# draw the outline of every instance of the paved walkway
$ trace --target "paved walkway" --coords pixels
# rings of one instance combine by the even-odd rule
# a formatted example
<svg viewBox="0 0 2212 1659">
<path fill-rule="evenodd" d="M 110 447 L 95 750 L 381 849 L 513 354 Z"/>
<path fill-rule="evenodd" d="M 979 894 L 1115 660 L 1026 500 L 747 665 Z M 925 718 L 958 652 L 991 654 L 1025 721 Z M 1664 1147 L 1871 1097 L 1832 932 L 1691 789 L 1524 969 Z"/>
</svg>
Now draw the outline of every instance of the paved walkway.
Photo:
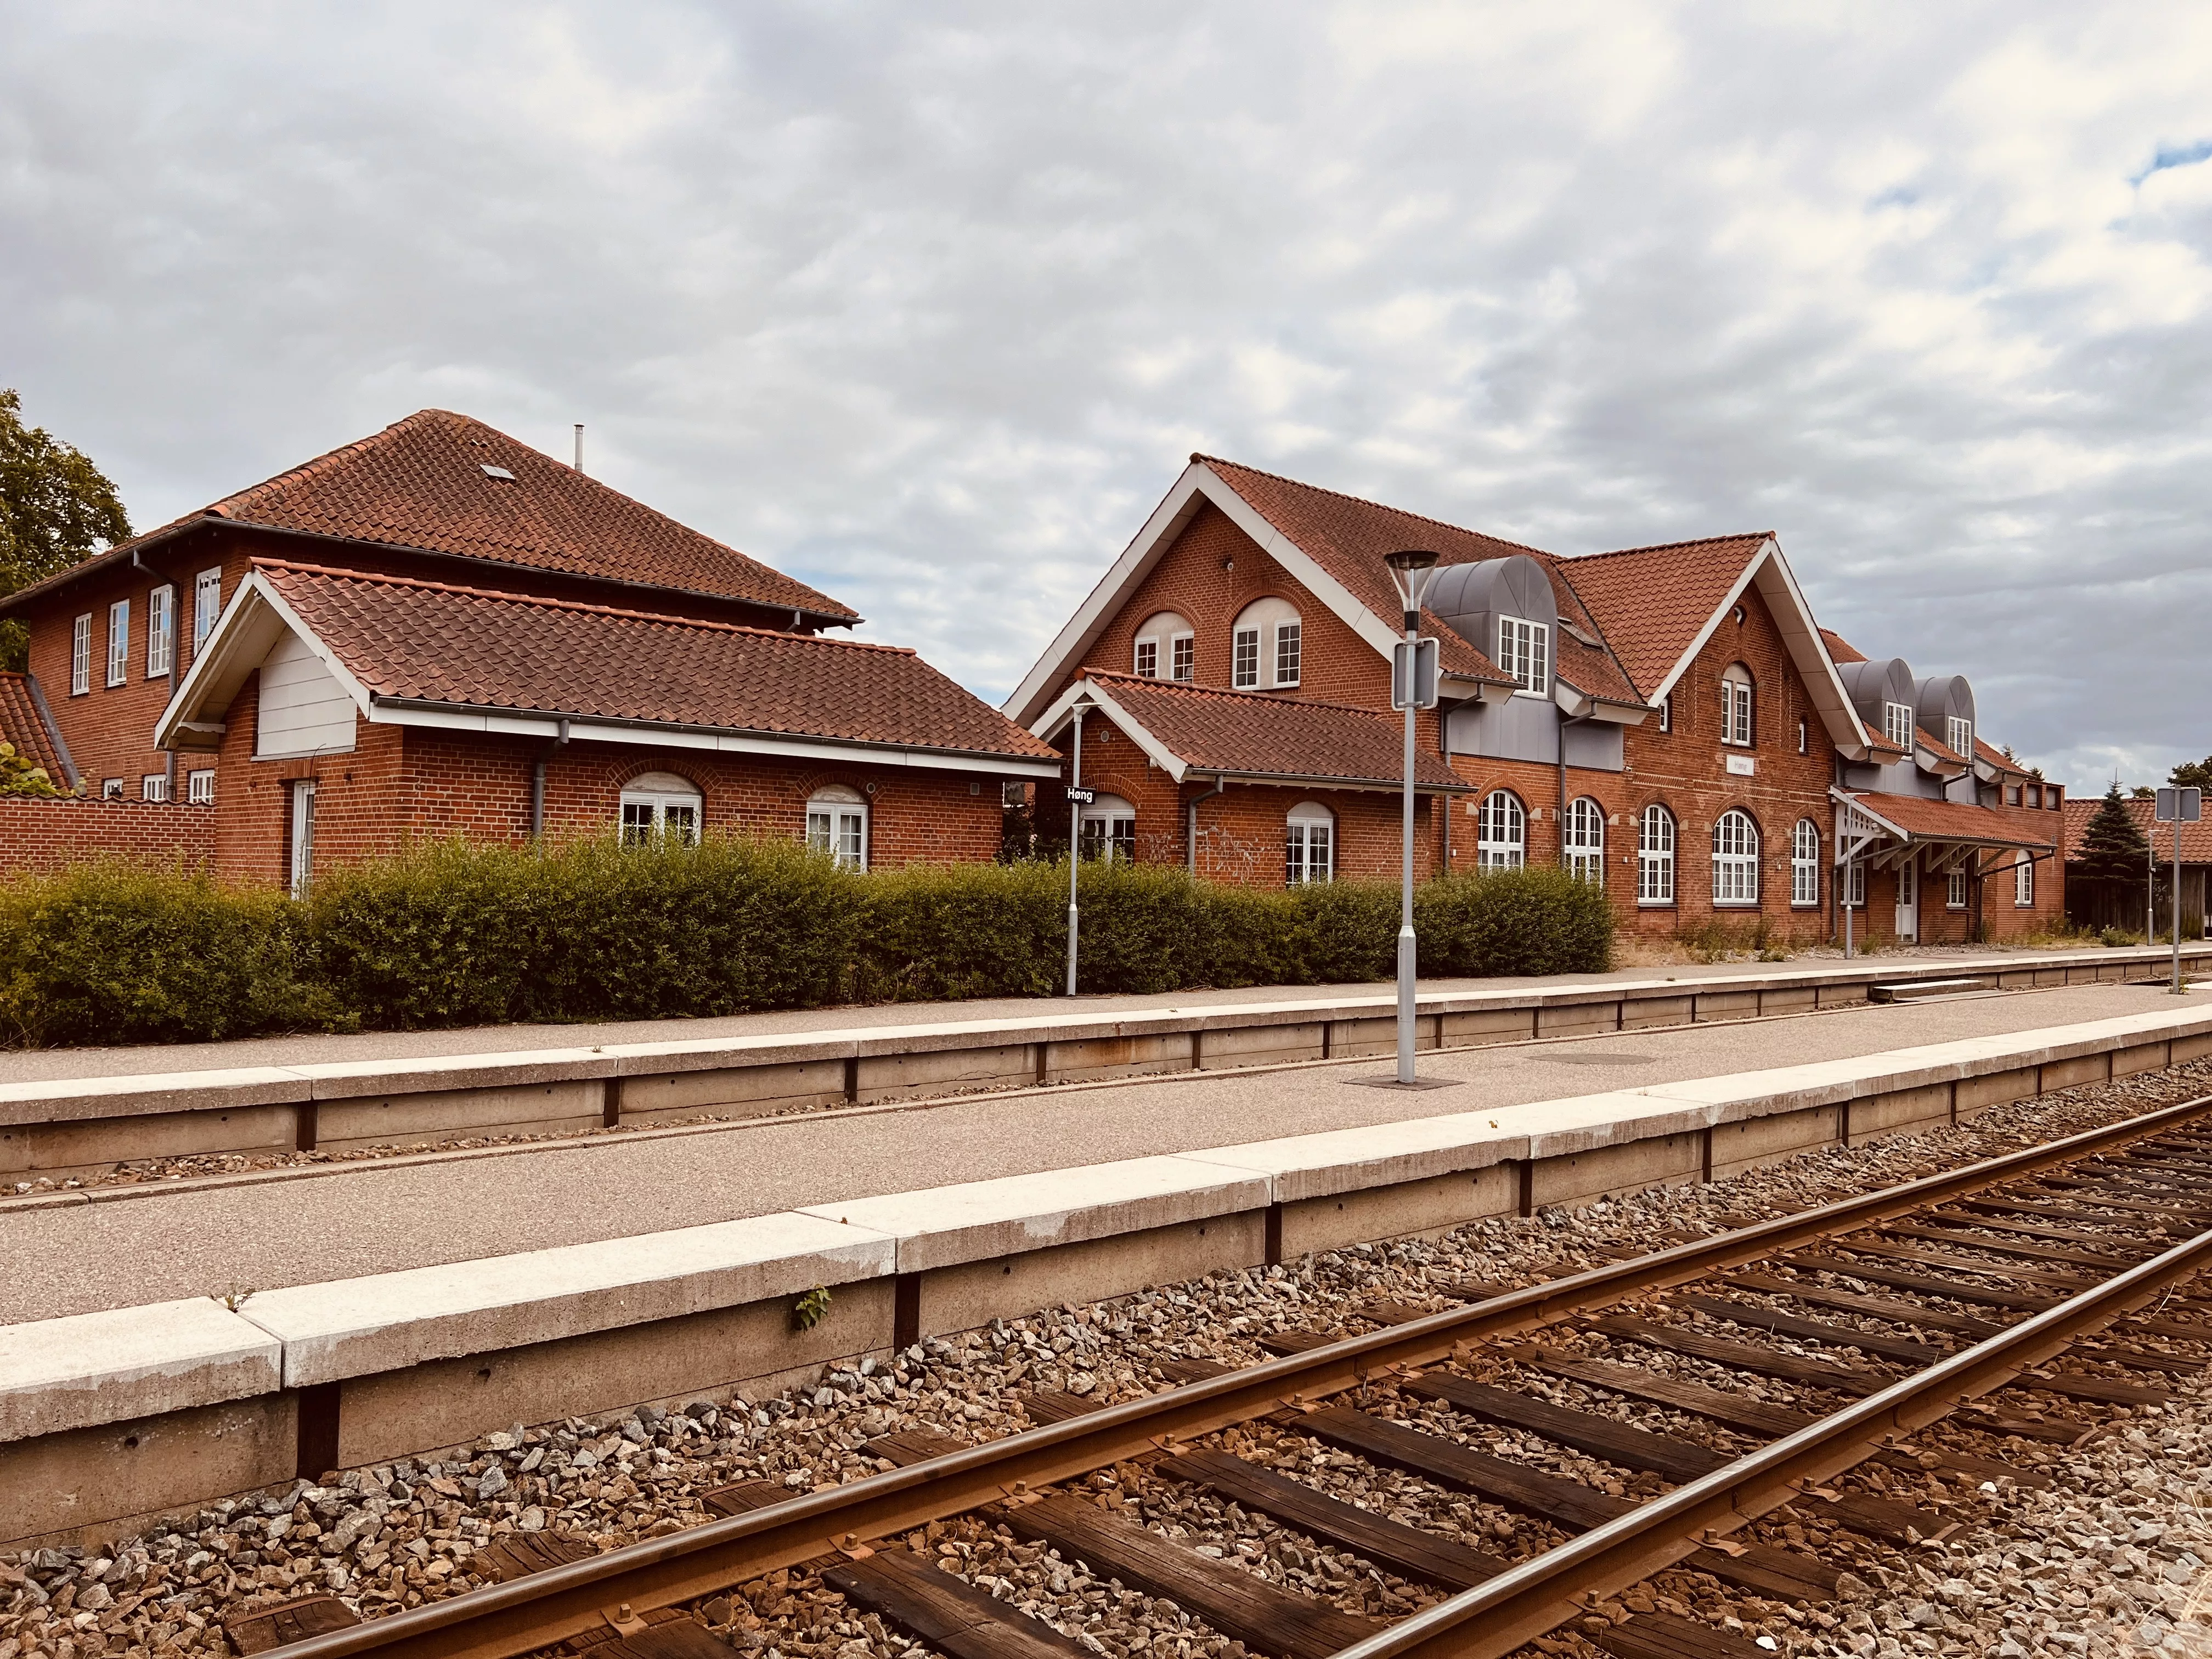
<svg viewBox="0 0 2212 1659">
<path fill-rule="evenodd" d="M 703 1018 L 495 1026 L 442 1030 L 271 1037 L 209 1043 L 0 1052 L 0 1085 L 241 1067 L 427 1058 L 615 1044 L 825 1031 L 868 1031 L 939 1022 L 1038 1018 L 1123 1012 L 1172 1012 L 1218 1006 L 1388 996 L 1388 981 L 1345 985 L 1274 987 L 1069 999 L 1018 998 L 820 1008 Z M 1850 971 L 1838 951 L 1803 952 L 1780 967 L 1743 962 L 1637 966 L 1595 974 L 1424 980 L 1422 993 L 1496 992 L 1673 979 L 1685 981 L 1802 970 Z M 1869 958 L 1876 964 L 1956 963 L 1962 973 L 1978 963 L 2002 966 L 2031 952 L 1966 947 L 1926 947 Z"/>
<path fill-rule="evenodd" d="M 1455 1079 L 1458 1086 L 1407 1094 L 1360 1086 L 1355 1079 L 1389 1075 L 1389 1060 L 1341 1062 L 1248 1073 L 1185 1074 L 1127 1084 L 981 1097 L 741 1122 L 700 1130 L 610 1135 L 417 1160 L 324 1166 L 294 1180 L 228 1182 L 149 1190 L 131 1200 L 0 1212 L 0 1325 L 238 1289 L 266 1289 L 697 1224 L 877 1194 L 1790 1065 L 2171 1008 L 2172 1000 L 2154 988 L 2104 984 L 1830 1012 L 1776 1020 L 1653 1029 L 1592 1038 L 1424 1054 L 1424 1074 Z"/>
</svg>

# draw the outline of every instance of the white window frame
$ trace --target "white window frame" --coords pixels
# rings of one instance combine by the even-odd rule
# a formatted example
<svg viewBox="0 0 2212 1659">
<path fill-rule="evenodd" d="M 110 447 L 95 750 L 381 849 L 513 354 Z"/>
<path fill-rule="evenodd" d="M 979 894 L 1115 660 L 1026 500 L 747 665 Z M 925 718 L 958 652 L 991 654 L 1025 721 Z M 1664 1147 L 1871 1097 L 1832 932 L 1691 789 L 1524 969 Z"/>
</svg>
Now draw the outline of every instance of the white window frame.
<svg viewBox="0 0 2212 1659">
<path fill-rule="evenodd" d="M 1968 904 L 1968 881 L 1966 870 L 1961 866 L 1946 872 L 1946 909 L 1950 910 L 1965 910 Z"/>
<path fill-rule="evenodd" d="M 1756 908 L 1759 902 L 1759 836 L 1757 823 L 1741 808 L 1729 808 L 1717 817 L 1712 832 L 1712 901 L 1716 908 Z"/>
<path fill-rule="evenodd" d="M 125 599 L 112 603 L 108 609 L 107 657 L 105 684 L 111 688 L 125 684 L 128 676 L 131 600 Z"/>
<path fill-rule="evenodd" d="M 1883 731 L 1885 738 L 1893 744 L 1910 753 L 1913 747 L 1913 711 L 1910 705 L 1887 701 L 1884 705 Z"/>
<path fill-rule="evenodd" d="M 1820 902 L 1820 836 L 1818 826 L 1811 819 L 1800 819 L 1793 828 L 1791 854 L 1791 902 L 1794 908 L 1816 907 Z"/>
<path fill-rule="evenodd" d="M 1845 876 L 1841 884 L 1843 894 L 1841 902 L 1844 908 L 1862 910 L 1867 907 L 1867 862 L 1863 857 L 1853 857 L 1844 866 Z"/>
<path fill-rule="evenodd" d="M 617 820 L 623 845 L 635 847 L 671 839 L 682 845 L 697 845 L 703 816 L 703 796 L 696 788 L 677 789 L 663 787 L 636 787 L 635 782 L 620 792 Z"/>
<path fill-rule="evenodd" d="M 1753 684 L 1747 670 L 1737 664 L 1723 672 L 1721 681 L 1723 698 L 1722 741 L 1725 746 L 1752 748 L 1754 736 Z"/>
<path fill-rule="evenodd" d="M 1671 733 L 1672 697 L 1670 694 L 1660 699 L 1658 731 L 1662 733 Z"/>
<path fill-rule="evenodd" d="M 186 775 L 188 805 L 213 805 L 215 799 L 216 770 L 210 769 L 189 771 Z"/>
<path fill-rule="evenodd" d="M 1170 678 L 1176 682 L 1189 683 L 1194 681 L 1194 634 L 1186 631 L 1170 635 L 1169 641 Z"/>
<path fill-rule="evenodd" d="M 289 812 L 289 891 L 295 899 L 305 896 L 313 878 L 318 786 L 315 779 L 293 781 L 290 791 Z"/>
<path fill-rule="evenodd" d="M 1108 862 L 1135 862 L 1135 810 L 1133 805 L 1119 796 L 1100 793 L 1093 802 L 1083 808 L 1079 821 L 1079 851 L 1080 857 Z"/>
<path fill-rule="evenodd" d="M 1662 805 L 1650 805 L 1638 817 L 1638 897 L 1639 905 L 1671 906 L 1675 902 L 1675 872 L 1679 827 L 1674 814 Z"/>
<path fill-rule="evenodd" d="M 91 688 L 92 613 L 84 613 L 75 617 L 73 624 L 70 690 L 72 696 L 87 695 Z"/>
<path fill-rule="evenodd" d="M 1963 759 L 1972 761 L 1972 722 L 1956 716 L 1947 716 L 1947 739 L 1948 746 Z"/>
<path fill-rule="evenodd" d="M 102 779 L 101 788 L 101 799 L 117 800 L 124 799 L 125 780 L 121 777 L 110 777 Z"/>
<path fill-rule="evenodd" d="M 165 803 L 169 799 L 168 780 L 166 773 L 142 774 L 142 801 Z"/>
<path fill-rule="evenodd" d="M 811 849 L 830 854 L 841 868 L 864 872 L 870 866 L 872 819 L 870 805 L 864 793 L 842 785 L 817 791 L 806 805 L 805 840 Z"/>
<path fill-rule="evenodd" d="M 1261 630 L 1257 625 L 1234 629 L 1232 637 L 1232 689 L 1257 689 L 1259 685 Z"/>
<path fill-rule="evenodd" d="M 2035 866 L 2031 855 L 2023 851 L 2017 854 L 2014 867 L 2015 879 L 2015 908 L 2032 908 L 2035 902 Z"/>
<path fill-rule="evenodd" d="M 1140 678 L 1159 678 L 1159 641 L 1157 636 L 1144 636 L 1135 641 L 1133 656 L 1133 673 Z"/>
<path fill-rule="evenodd" d="M 1602 888 L 1605 884 L 1604 862 L 1606 814 L 1603 806 L 1592 797 L 1577 797 L 1569 804 L 1563 832 L 1563 866 L 1571 876 Z"/>
<path fill-rule="evenodd" d="M 1808 722 L 1802 718 L 1797 720 L 1796 729 L 1797 741 L 1797 753 L 1802 756 L 1809 753 L 1809 738 Z"/>
<path fill-rule="evenodd" d="M 1302 669 L 1302 621 L 1295 619 L 1276 623 L 1274 632 L 1274 685 L 1279 688 L 1295 687 L 1300 684 Z"/>
<path fill-rule="evenodd" d="M 1330 882 L 1334 878 L 1336 843 L 1334 814 L 1315 803 L 1302 803 L 1290 811 L 1285 822 L 1285 880 L 1288 886 Z"/>
<path fill-rule="evenodd" d="M 147 619 L 146 677 L 149 678 L 166 677 L 171 671 L 174 659 L 174 587 L 167 584 L 150 590 Z"/>
<path fill-rule="evenodd" d="M 1516 684 L 1515 695 L 1548 696 L 1550 667 L 1550 624 L 1502 614 L 1498 619 L 1498 665 Z"/>
<path fill-rule="evenodd" d="M 1527 854 L 1527 811 L 1522 801 L 1510 790 L 1499 789 L 1488 793 L 1478 807 L 1477 868 L 1482 871 L 1525 868 Z"/>
<path fill-rule="evenodd" d="M 222 607 L 221 590 L 222 569 L 217 567 L 198 572 L 194 580 L 194 622 L 193 650 L 195 658 L 220 617 Z"/>
</svg>

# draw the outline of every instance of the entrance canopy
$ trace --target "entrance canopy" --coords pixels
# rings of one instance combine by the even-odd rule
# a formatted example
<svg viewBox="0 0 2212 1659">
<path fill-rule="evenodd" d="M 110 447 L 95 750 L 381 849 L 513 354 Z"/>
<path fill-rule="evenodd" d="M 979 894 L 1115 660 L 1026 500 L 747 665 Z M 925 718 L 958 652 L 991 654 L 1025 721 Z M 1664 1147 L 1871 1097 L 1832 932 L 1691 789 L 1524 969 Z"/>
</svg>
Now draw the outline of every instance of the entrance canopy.
<svg viewBox="0 0 2212 1659">
<path fill-rule="evenodd" d="M 1981 858 L 1986 853 L 2012 854 L 2025 851 L 2039 859 L 2057 851 L 2054 840 L 2024 830 L 2011 815 L 1990 808 L 1954 801 L 1868 792 L 1850 792 L 1832 787 L 1829 793 L 1838 810 L 1834 860 L 1838 866 L 1855 861 L 1875 869 L 1893 867 L 1920 857 L 1923 867 L 1937 872 L 1962 868 L 1984 872 L 2013 862 L 2011 857 Z"/>
</svg>

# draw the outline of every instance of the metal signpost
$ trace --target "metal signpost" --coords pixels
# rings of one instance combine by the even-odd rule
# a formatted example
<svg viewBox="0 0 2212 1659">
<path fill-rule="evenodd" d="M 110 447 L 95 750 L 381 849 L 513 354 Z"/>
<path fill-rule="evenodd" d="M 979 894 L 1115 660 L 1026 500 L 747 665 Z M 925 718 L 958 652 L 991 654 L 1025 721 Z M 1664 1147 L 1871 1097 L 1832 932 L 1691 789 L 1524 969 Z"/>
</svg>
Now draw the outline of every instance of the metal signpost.
<svg viewBox="0 0 2212 1659">
<path fill-rule="evenodd" d="M 1409 550 L 1392 553 L 1385 558 L 1401 605 L 1404 637 L 1394 648 L 1392 706 L 1404 710 L 1404 787 L 1402 818 L 1401 926 L 1398 938 L 1397 971 L 1397 1084 L 1409 1087 L 1416 1083 L 1415 1056 L 1416 939 L 1413 920 L 1413 875 L 1416 732 L 1416 710 L 1436 708 L 1439 696 L 1438 641 L 1419 637 L 1419 614 L 1423 599 L 1438 563 L 1438 555 L 1430 551 Z"/>
<path fill-rule="evenodd" d="M 1066 791 L 1071 810 L 1070 867 L 1070 895 L 1068 910 L 1066 971 L 1066 994 L 1073 998 L 1077 993 L 1079 914 L 1077 882 L 1080 854 L 1080 816 L 1083 806 L 1095 801 L 1095 791 L 1080 787 L 1084 708 L 1079 707 L 1073 711 L 1074 730 L 1072 775 L 1073 781 Z"/>
<path fill-rule="evenodd" d="M 2202 791 L 2196 787 L 2166 787 L 2156 790 L 2155 806 L 2156 822 L 2173 823 L 2173 858 L 2172 870 L 2172 993 L 2183 993 L 2180 945 L 2180 874 L 2181 824 L 2202 820 Z"/>
</svg>

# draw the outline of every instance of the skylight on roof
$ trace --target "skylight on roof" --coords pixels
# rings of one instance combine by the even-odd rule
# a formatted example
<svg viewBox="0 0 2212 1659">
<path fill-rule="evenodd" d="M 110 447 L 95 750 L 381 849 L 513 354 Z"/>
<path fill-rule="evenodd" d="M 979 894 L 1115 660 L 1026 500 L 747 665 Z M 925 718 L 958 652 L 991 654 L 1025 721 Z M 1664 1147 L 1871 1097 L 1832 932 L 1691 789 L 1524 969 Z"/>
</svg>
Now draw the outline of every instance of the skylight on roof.
<svg viewBox="0 0 2212 1659">
<path fill-rule="evenodd" d="M 489 464 L 482 464 L 481 470 L 487 477 L 510 481 L 515 481 L 515 475 L 510 471 L 503 467 Z"/>
</svg>

